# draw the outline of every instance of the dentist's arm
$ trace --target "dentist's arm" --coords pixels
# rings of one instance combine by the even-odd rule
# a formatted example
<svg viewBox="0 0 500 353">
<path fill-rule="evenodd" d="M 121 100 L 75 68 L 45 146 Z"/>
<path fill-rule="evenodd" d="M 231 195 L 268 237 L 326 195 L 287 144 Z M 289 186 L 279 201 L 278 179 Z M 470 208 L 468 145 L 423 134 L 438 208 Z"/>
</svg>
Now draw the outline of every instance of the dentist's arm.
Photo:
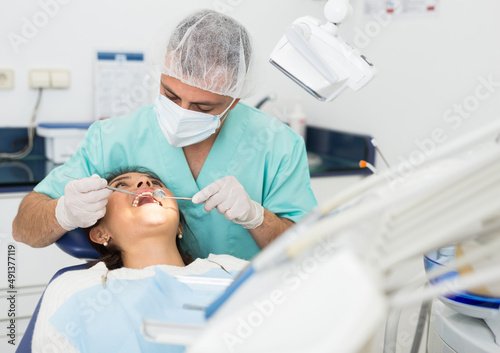
<svg viewBox="0 0 500 353">
<path fill-rule="evenodd" d="M 282 218 L 277 216 L 272 212 L 264 208 L 264 216 L 263 221 L 261 225 L 253 229 L 248 229 L 253 238 L 260 249 L 265 247 L 281 234 L 296 223 L 286 218 Z"/>
<path fill-rule="evenodd" d="M 22 201 L 19 207 L 18 213 L 13 222 L 12 227 L 14 240 L 25 243 L 33 247 L 44 247 L 53 243 L 67 231 L 59 225 L 55 216 L 55 211 L 58 199 L 53 199 L 44 194 L 42 194 L 32 191 Z"/>
<path fill-rule="evenodd" d="M 95 175 L 91 177 L 69 182 L 65 188 L 65 195 L 58 199 L 53 199 L 43 194 L 32 192 L 25 197 L 21 204 L 17 215 L 13 222 L 13 239 L 22 242 L 34 247 L 42 247 L 50 245 L 68 231 L 80 227 L 84 228 L 92 225 L 104 216 L 108 197 L 112 191 L 105 188 L 107 184 L 106 180 Z"/>
<path fill-rule="evenodd" d="M 210 212 L 215 208 L 229 220 L 248 229 L 255 242 L 261 249 L 294 224 L 293 221 L 279 217 L 259 204 L 251 199 L 243 187 L 234 176 L 227 176 L 214 182 L 193 196 L 192 202 L 199 204 L 205 202 L 204 208 L 206 212 Z"/>
</svg>

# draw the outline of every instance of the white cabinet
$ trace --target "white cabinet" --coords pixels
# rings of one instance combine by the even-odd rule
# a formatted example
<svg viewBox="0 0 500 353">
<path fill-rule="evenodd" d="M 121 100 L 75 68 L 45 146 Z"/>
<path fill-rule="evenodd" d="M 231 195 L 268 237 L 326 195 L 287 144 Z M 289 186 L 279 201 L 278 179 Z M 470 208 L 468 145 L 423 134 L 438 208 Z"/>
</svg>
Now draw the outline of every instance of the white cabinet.
<svg viewBox="0 0 500 353">
<path fill-rule="evenodd" d="M 7 291 L 14 290 L 15 294 L 14 308 L 16 317 L 16 346 L 8 345 L 7 329 L 0 331 L 0 352 L 14 352 L 18 344 L 42 293 L 52 276 L 61 268 L 82 263 L 79 259 L 74 258 L 61 251 L 55 244 L 44 248 L 32 248 L 24 244 L 15 242 L 12 237 L 12 222 L 16 214 L 20 203 L 26 193 L 0 193 L 0 315 L 0 326 L 4 328 L 8 327 L 11 318 L 8 314 L 11 304 L 8 299 L 11 294 Z M 14 255 L 12 260 L 15 271 L 14 289 L 9 288 L 8 275 L 8 255 Z M 9 244 L 12 248 L 9 253 Z"/>
</svg>

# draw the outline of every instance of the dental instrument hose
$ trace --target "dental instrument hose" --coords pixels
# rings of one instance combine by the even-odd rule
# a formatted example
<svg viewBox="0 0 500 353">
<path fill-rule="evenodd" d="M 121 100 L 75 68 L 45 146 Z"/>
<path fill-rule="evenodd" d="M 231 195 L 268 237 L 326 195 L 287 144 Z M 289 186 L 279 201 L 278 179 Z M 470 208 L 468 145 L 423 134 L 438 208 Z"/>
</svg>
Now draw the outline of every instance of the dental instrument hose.
<svg viewBox="0 0 500 353">
<path fill-rule="evenodd" d="M 400 320 L 402 309 L 400 308 L 394 308 L 389 311 L 387 316 L 385 330 L 384 334 L 383 353 L 396 353 L 398 334 L 398 328 Z"/>
<path fill-rule="evenodd" d="M 428 331 L 429 325 L 428 321 L 430 317 L 430 314 L 432 302 L 424 300 L 421 304 L 419 315 L 417 323 L 410 353 L 419 353 L 420 347 L 425 329 L 426 325 Z M 427 338 L 429 337 L 427 330 Z M 428 285 L 426 283 L 426 288 Z"/>
<path fill-rule="evenodd" d="M 0 158 L 7 159 L 21 159 L 27 156 L 32 150 L 34 141 L 35 131 L 35 123 L 36 117 L 41 100 L 43 88 L 39 88 L 38 93 L 38 97 L 32 113 L 28 128 L 28 142 L 20 151 L 11 153 L 0 153 Z"/>
</svg>

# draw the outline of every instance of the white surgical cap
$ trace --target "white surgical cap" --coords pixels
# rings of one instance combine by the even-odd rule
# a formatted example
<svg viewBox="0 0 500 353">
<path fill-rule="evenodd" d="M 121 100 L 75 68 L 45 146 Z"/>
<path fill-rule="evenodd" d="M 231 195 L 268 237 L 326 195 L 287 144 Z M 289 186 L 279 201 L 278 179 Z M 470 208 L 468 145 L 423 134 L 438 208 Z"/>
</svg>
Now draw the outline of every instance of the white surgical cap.
<svg viewBox="0 0 500 353">
<path fill-rule="evenodd" d="M 211 92 L 236 98 L 247 98 L 251 93 L 252 87 L 253 55 L 252 45 L 246 29 L 238 22 L 232 18 L 212 10 L 200 10 L 188 16 L 179 22 L 171 34 L 167 46 L 163 49 L 161 73 L 176 78 L 189 85 Z"/>
</svg>

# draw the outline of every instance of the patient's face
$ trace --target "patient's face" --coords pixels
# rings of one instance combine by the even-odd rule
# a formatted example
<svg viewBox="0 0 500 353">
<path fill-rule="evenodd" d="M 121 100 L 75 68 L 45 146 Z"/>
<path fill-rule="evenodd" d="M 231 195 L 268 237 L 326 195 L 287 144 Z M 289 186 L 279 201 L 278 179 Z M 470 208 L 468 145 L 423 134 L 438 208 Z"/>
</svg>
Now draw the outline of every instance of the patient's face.
<svg viewBox="0 0 500 353">
<path fill-rule="evenodd" d="M 109 182 L 109 186 L 133 192 L 136 196 L 126 194 L 115 191 L 109 197 L 105 215 L 101 221 L 100 226 L 105 227 L 108 233 L 118 245 L 125 246 L 119 243 L 137 240 L 138 237 L 159 234 L 166 237 L 175 237 L 179 224 L 179 212 L 176 200 L 172 199 L 155 200 L 152 196 L 153 191 L 157 189 L 161 189 L 165 192 L 166 196 L 174 196 L 164 185 L 161 181 L 143 173 L 126 173 L 115 178 Z"/>
</svg>

